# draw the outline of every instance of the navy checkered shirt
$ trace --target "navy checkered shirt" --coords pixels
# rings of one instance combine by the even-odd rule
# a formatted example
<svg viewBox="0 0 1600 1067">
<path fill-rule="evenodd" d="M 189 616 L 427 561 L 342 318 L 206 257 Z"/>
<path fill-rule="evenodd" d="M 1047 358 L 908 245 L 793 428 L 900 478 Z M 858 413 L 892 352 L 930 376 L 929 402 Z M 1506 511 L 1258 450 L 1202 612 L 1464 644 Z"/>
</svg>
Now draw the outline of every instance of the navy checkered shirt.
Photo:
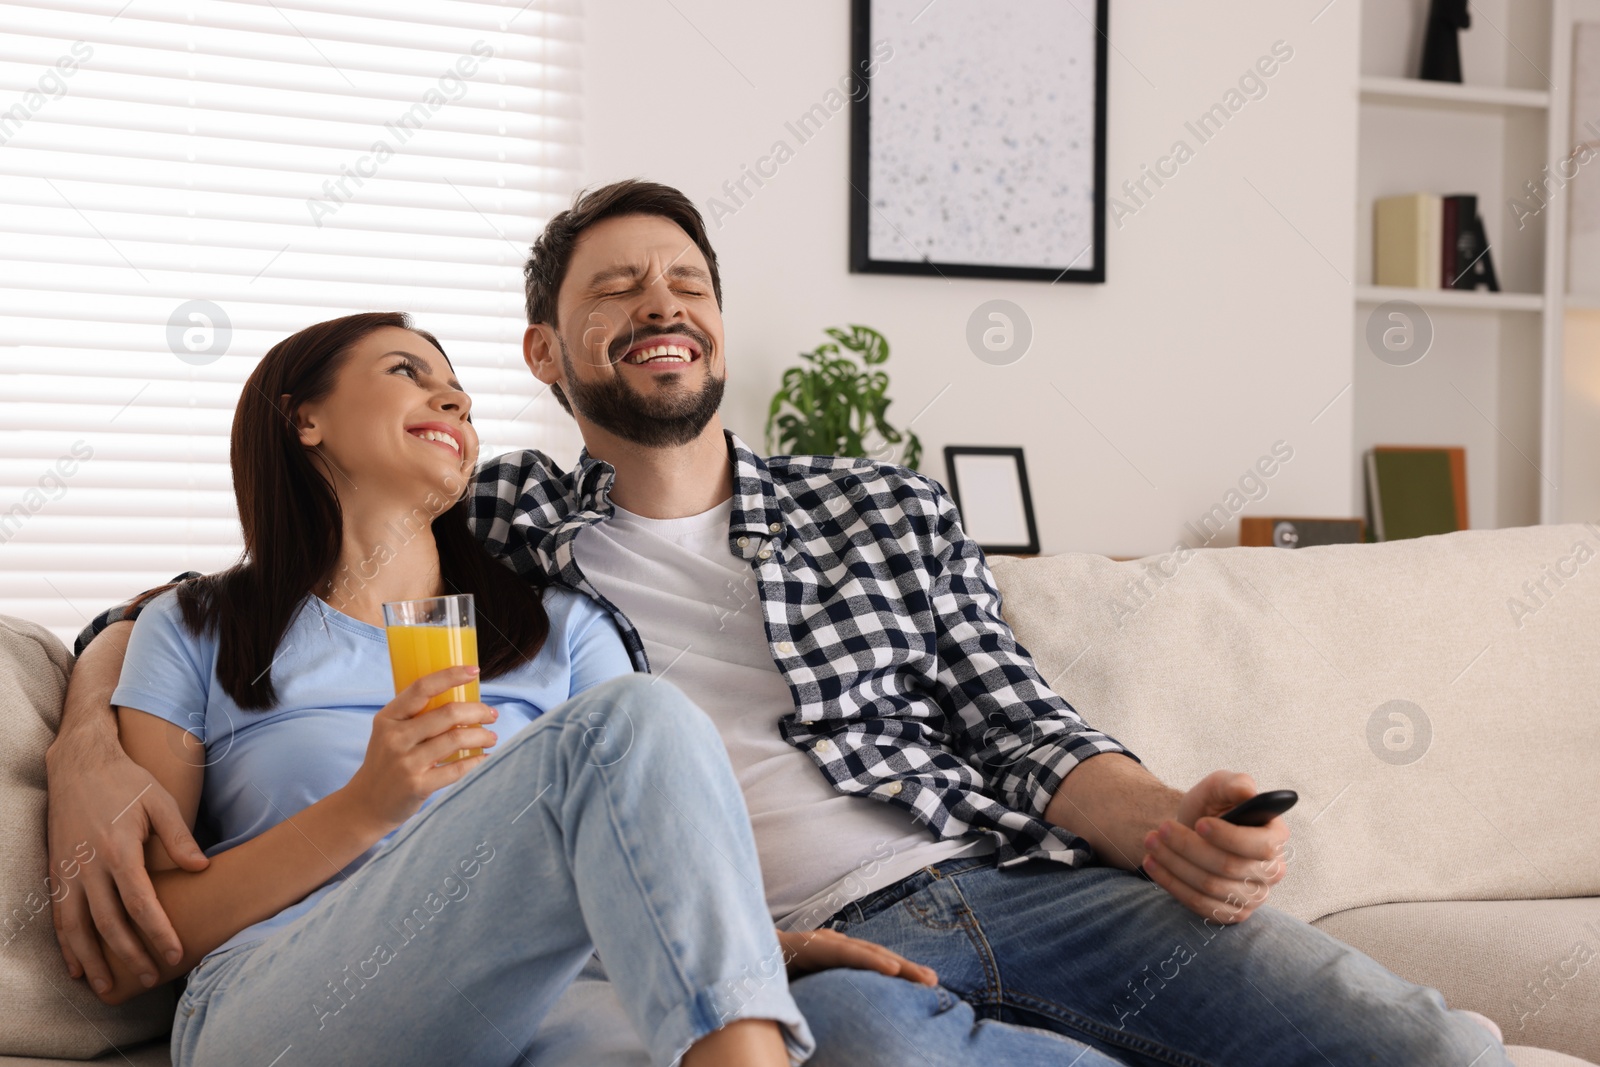
<svg viewBox="0 0 1600 1067">
<path fill-rule="evenodd" d="M 838 791 L 900 805 L 944 839 L 979 831 L 994 837 L 1001 867 L 1038 857 L 1078 865 L 1092 856 L 1087 842 L 1041 818 L 1062 780 L 1080 761 L 1102 752 L 1131 754 L 1115 740 L 1088 727 L 1068 702 L 1050 690 L 1002 617 L 1000 598 L 980 550 L 962 531 L 955 506 L 939 484 L 908 469 L 864 459 L 811 456 L 760 457 L 728 432 L 734 491 L 728 550 L 752 567 L 748 588 L 708 591 L 708 604 L 762 610 L 771 655 L 789 685 L 796 711 L 779 721 L 784 740 L 807 754 Z M 612 465 L 583 453 L 570 473 L 537 451 L 525 450 L 488 459 L 477 469 L 470 502 L 470 524 L 489 550 L 520 575 L 548 580 L 592 596 L 612 614 L 637 671 L 651 670 L 635 626 L 588 581 L 575 560 L 574 542 L 582 530 L 611 518 Z M 137 615 L 136 601 L 103 612 L 78 638 L 79 649 L 109 623 Z"/>
</svg>

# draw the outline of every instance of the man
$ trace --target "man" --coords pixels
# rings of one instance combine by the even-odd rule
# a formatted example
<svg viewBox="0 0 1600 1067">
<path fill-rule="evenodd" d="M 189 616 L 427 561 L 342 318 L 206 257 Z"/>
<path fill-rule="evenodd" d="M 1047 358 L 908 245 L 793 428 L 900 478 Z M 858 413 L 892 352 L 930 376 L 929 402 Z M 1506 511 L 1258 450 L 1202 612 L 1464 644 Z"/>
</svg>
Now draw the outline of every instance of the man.
<svg viewBox="0 0 1600 1067">
<path fill-rule="evenodd" d="M 716 722 L 746 795 L 771 910 L 781 929 L 842 931 L 934 968 L 940 987 L 891 982 L 872 1001 L 916 1051 L 921 1022 L 957 1005 L 974 1018 L 1056 1032 L 1128 1064 L 1389 1062 L 1505 1064 L 1503 1049 L 1479 1024 L 1345 946 L 1262 904 L 1284 873 L 1285 822 L 1250 829 L 1216 818 L 1257 791 L 1248 776 L 1218 770 L 1182 794 L 1164 785 L 1114 740 L 1093 730 L 1043 681 L 1005 623 L 983 555 L 962 532 L 954 507 L 937 482 L 886 463 L 824 457 L 759 457 L 721 426 L 718 411 L 727 371 L 718 265 L 696 208 L 675 189 L 627 180 L 581 195 L 546 227 L 526 264 L 525 362 L 578 420 L 587 448 L 571 473 L 530 451 L 483 463 L 472 492 L 476 533 L 519 574 L 544 576 L 594 597 L 614 615 L 637 668 L 670 678 Z M 70 760 L 65 733 L 52 754 L 52 853 L 86 836 L 127 798 L 94 784 L 124 773 L 112 738 L 75 739 L 93 758 Z M 158 832 L 175 856 L 187 836 L 146 792 L 109 848 L 133 852 L 147 832 Z M 116 873 L 122 901 L 155 946 L 174 940 L 141 891 L 137 862 Z M 106 886 L 91 916 L 116 952 L 140 952 Z M 101 714 L 112 685 L 79 671 L 68 716 Z M 83 904 L 65 915 L 64 954 L 88 965 Z M 85 651 L 100 679 L 117 653 Z M 122 607 L 102 616 L 79 641 L 126 614 Z"/>
</svg>

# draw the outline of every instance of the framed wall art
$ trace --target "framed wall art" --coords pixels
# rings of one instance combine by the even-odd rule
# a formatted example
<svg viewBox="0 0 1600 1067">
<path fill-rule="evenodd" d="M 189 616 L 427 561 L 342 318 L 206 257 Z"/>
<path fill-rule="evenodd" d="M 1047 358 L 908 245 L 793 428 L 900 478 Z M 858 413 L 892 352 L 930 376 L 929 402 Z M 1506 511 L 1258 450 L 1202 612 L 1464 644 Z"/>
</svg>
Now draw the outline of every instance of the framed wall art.
<svg viewBox="0 0 1600 1067">
<path fill-rule="evenodd" d="M 850 223 L 851 271 L 1097 283 L 1105 280 L 1107 0 L 1008 0 L 1003 5 L 973 0 L 853 0 L 853 69 L 870 72 L 852 100 Z"/>
</svg>

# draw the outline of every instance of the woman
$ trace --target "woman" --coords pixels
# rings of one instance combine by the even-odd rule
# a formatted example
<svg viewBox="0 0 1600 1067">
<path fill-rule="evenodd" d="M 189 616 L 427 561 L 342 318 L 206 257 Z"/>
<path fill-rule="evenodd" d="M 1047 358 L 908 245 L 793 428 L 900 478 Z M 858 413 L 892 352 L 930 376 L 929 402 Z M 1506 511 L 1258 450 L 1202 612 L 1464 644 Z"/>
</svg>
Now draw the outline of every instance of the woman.
<svg viewBox="0 0 1600 1067">
<path fill-rule="evenodd" d="M 742 800 L 715 729 L 674 688 L 634 674 L 610 618 L 583 596 L 515 581 L 468 533 L 462 500 L 478 450 L 469 403 L 437 342 L 399 314 L 361 314 L 317 324 L 274 346 L 250 376 L 236 412 L 230 449 L 246 554 L 232 569 L 161 592 L 138 619 L 114 700 L 125 750 L 171 792 L 208 849 L 208 868 L 180 871 L 152 837 L 148 865 L 187 954 L 163 965 L 162 982 L 188 974 L 172 1037 L 174 1064 L 261 1063 L 517 1063 L 549 1006 L 597 948 L 654 1062 L 776 1064 L 808 1056 L 812 1038 L 787 988 Z M 430 697 L 470 680 L 479 668 L 453 668 L 424 677 L 393 697 L 380 604 L 449 593 L 476 596 L 483 700 L 421 711 Z M 101 998 L 116 1003 L 144 990 L 112 952 L 115 986 Z M 440 764 L 458 749 L 482 747 L 487 754 Z"/>
</svg>

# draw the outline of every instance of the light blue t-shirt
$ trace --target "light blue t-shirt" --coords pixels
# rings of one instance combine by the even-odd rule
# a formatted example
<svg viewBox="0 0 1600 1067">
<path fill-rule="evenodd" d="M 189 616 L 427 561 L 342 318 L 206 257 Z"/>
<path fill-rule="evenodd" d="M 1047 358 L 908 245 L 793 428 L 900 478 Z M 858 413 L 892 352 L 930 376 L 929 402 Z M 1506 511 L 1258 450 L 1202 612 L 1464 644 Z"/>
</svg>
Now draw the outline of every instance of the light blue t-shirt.
<svg viewBox="0 0 1600 1067">
<path fill-rule="evenodd" d="M 271 711 L 240 710 L 216 679 L 216 638 L 190 634 L 173 590 L 154 599 L 137 618 L 112 704 L 152 714 L 185 729 L 203 743 L 206 763 L 197 832 L 216 839 L 203 851 L 212 856 L 243 843 L 344 786 L 364 761 L 374 715 L 394 697 L 385 631 L 341 613 L 309 595 L 287 629 L 271 669 L 278 702 Z M 542 597 L 550 622 L 550 633 L 538 656 L 510 673 L 480 682 L 481 701 L 499 710 L 499 721 L 485 726 L 505 741 L 547 710 L 601 682 L 633 670 L 610 615 L 588 597 L 552 587 Z M 343 880 L 334 877 L 301 901 L 239 932 L 213 952 L 261 939 L 300 916 Z M 345 878 L 370 859 L 392 834 L 342 869 Z"/>
</svg>

